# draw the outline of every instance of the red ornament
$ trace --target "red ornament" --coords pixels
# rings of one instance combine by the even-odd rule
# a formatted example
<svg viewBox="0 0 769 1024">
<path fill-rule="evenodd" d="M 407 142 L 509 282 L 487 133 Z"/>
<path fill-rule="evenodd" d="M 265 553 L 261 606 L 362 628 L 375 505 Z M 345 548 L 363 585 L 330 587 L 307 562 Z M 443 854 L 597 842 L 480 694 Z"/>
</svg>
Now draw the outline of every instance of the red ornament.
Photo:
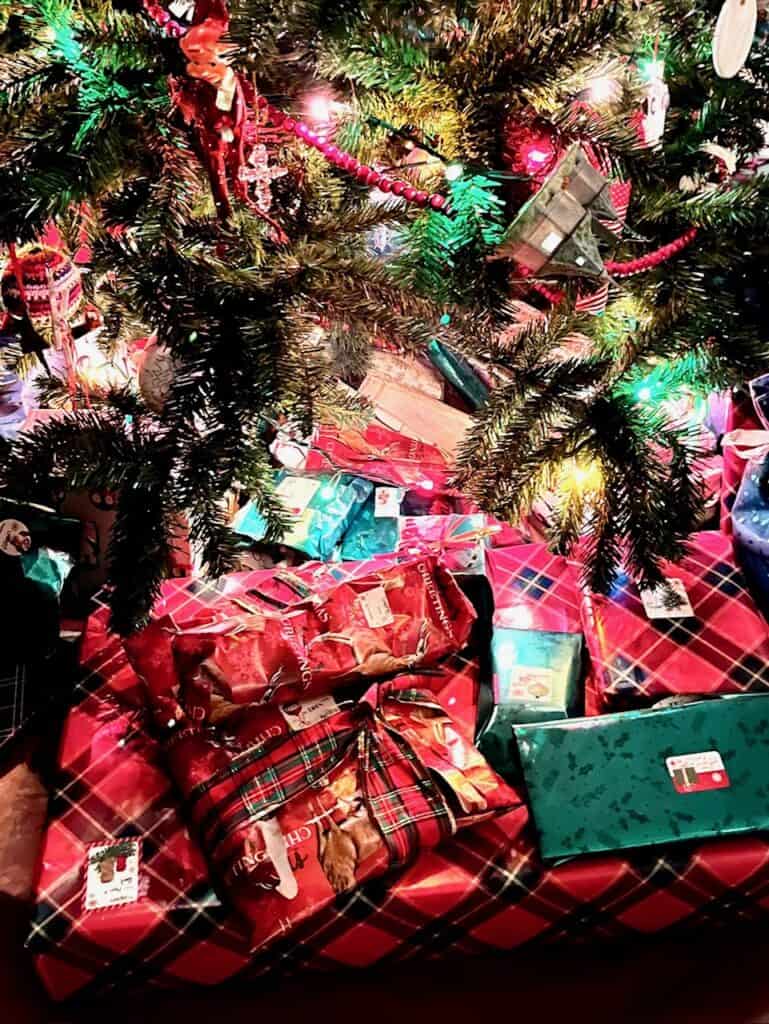
<svg viewBox="0 0 769 1024">
<path fill-rule="evenodd" d="M 505 169 L 514 174 L 531 177 L 532 192 L 541 184 L 555 166 L 563 151 L 557 130 L 542 118 L 526 119 L 510 116 L 503 127 L 503 162 Z"/>
</svg>

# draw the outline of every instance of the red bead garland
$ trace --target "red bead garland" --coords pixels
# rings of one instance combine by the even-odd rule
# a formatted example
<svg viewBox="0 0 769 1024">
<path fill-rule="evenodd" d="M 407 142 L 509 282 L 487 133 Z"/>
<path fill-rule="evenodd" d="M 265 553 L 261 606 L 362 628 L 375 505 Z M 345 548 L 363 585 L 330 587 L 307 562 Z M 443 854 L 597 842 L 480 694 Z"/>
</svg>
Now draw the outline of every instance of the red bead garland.
<svg viewBox="0 0 769 1024">
<path fill-rule="evenodd" d="M 679 253 L 693 241 L 699 230 L 693 226 L 672 242 L 642 257 L 629 261 L 624 262 L 606 261 L 605 266 L 607 272 L 614 277 L 625 277 L 655 268 Z"/>
<path fill-rule="evenodd" d="M 267 111 L 269 117 L 274 124 L 294 134 L 302 141 L 318 150 L 329 162 L 353 175 L 365 185 L 402 198 L 421 207 L 430 207 L 437 211 L 445 210 L 448 201 L 446 196 L 439 193 L 428 193 L 415 187 L 408 182 L 388 177 L 363 164 L 350 154 L 340 149 L 305 123 L 296 121 L 268 102 L 263 96 L 259 95 L 256 102 L 260 108 Z"/>
<path fill-rule="evenodd" d="M 429 194 L 402 180 L 390 178 L 363 164 L 350 154 L 341 150 L 315 131 L 304 122 L 298 122 L 268 102 L 262 95 L 257 96 L 257 106 L 266 111 L 275 125 L 293 133 L 302 141 L 320 151 L 329 162 L 352 174 L 365 185 L 393 194 L 421 207 L 429 206 L 435 211 L 445 211 L 448 203 L 447 197 L 439 193 Z M 146 12 L 170 36 L 178 38 L 186 33 L 187 27 L 174 20 L 168 12 L 155 0 L 142 0 Z"/>
</svg>

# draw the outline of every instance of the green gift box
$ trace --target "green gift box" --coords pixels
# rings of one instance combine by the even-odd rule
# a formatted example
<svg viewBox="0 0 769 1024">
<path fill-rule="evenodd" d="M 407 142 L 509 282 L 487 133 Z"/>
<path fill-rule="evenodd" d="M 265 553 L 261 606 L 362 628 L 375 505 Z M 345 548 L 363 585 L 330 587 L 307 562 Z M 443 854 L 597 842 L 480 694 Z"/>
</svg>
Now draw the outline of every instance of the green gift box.
<svg viewBox="0 0 769 1024">
<path fill-rule="evenodd" d="M 488 720 L 479 732 L 478 745 L 484 755 L 499 773 L 508 777 L 515 777 L 517 760 L 513 730 L 513 724 L 546 721 L 565 718 L 576 713 L 579 705 L 579 686 L 581 670 L 582 634 L 498 627 L 494 625 L 491 645 L 494 705 Z"/>
<path fill-rule="evenodd" d="M 629 711 L 588 718 L 515 726 L 514 730 L 543 858 L 547 859 L 765 829 L 769 828 L 769 695 L 742 695 L 695 702 L 681 706 Z"/>
</svg>

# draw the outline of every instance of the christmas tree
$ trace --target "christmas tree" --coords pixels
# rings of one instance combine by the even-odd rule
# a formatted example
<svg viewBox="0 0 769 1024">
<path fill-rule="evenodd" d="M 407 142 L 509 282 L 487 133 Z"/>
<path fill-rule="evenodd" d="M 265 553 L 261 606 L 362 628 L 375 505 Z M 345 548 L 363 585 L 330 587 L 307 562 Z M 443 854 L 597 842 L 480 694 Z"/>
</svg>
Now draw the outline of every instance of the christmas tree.
<svg viewBox="0 0 769 1024">
<path fill-rule="evenodd" d="M 487 383 L 468 392 L 475 419 L 457 454 L 456 484 L 486 510 L 514 522 L 545 495 L 553 544 L 580 553 L 590 586 L 606 591 L 622 563 L 646 585 L 660 582 L 659 560 L 677 558 L 702 509 L 697 436 L 680 409 L 767 369 L 767 330 L 745 304 L 745 280 L 766 265 L 765 179 L 754 173 L 769 108 L 769 51 L 754 40 L 756 6 L 727 3 L 713 43 L 721 1 L 625 0 L 480 0 L 476 3 L 223 1 L 2 0 L 0 53 L 0 241 L 5 247 L 6 362 L 19 375 L 72 343 L 67 317 L 68 252 L 88 251 L 81 285 L 103 324 L 97 343 L 111 355 L 142 335 L 156 335 L 160 387 L 137 389 L 134 379 L 90 382 L 75 357 L 38 379 L 42 404 L 70 410 L 18 439 L 2 453 L 4 492 L 33 501 L 55 486 L 109 489 L 117 494 L 111 553 L 113 625 L 123 633 L 147 616 L 169 562 L 175 525 L 183 513 L 205 569 L 216 576 L 236 565 L 236 549 L 223 497 L 235 483 L 250 496 L 276 538 L 285 525 L 268 446 L 278 424 L 307 433 L 315 423 L 364 420 L 372 411 L 348 386 L 364 374 L 376 338 Z M 62 244 L 53 254 L 28 249 L 54 225 Z M 23 284 L 28 267 L 42 275 L 35 286 Z M 38 300 L 51 325 L 31 315 Z"/>
</svg>

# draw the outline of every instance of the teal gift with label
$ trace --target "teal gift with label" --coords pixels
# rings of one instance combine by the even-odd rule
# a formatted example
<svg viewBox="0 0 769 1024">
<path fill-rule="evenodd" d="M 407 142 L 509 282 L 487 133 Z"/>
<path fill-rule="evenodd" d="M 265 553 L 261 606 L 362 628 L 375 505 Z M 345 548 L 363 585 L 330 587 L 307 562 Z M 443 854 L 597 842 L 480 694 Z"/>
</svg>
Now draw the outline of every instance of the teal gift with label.
<svg viewBox="0 0 769 1024">
<path fill-rule="evenodd" d="M 628 711 L 588 718 L 514 726 L 514 731 L 542 855 L 546 859 L 769 829 L 769 695 L 741 695 L 698 701 L 680 706 Z"/>
<path fill-rule="evenodd" d="M 478 746 L 497 771 L 509 777 L 515 774 L 516 753 L 513 732 L 513 724 L 561 719 L 577 713 L 579 704 L 579 688 L 583 639 L 582 634 L 507 628 L 494 625 L 491 644 L 494 706 L 490 716 L 478 735 Z"/>
</svg>

